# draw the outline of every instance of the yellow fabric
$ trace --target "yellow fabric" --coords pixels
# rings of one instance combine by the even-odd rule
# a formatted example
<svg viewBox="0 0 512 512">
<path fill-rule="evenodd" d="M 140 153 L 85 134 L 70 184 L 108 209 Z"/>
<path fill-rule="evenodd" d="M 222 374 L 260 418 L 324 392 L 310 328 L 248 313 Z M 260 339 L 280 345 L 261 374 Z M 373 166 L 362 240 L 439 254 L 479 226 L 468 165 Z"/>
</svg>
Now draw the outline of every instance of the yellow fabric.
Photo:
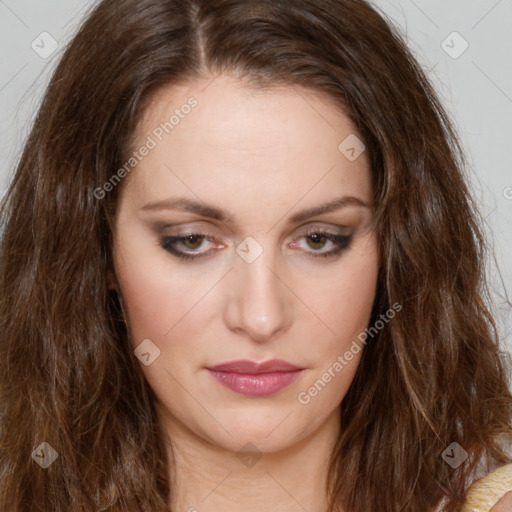
<svg viewBox="0 0 512 512">
<path fill-rule="evenodd" d="M 512 463 L 498 468 L 482 478 L 473 483 L 469 489 L 466 498 L 466 502 L 460 512 L 489 512 L 494 505 L 508 492 L 512 490 Z"/>
</svg>

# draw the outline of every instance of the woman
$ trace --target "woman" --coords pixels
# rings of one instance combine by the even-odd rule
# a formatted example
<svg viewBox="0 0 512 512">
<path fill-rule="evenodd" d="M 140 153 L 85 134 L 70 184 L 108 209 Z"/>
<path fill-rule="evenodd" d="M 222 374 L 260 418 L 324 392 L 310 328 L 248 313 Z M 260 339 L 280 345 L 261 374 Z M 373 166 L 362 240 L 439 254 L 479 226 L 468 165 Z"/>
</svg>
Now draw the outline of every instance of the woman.
<svg viewBox="0 0 512 512">
<path fill-rule="evenodd" d="M 240 0 L 104 0 L 93 10 L 65 52 L 49 86 L 2 208 L 4 230 L 0 255 L 1 316 L 1 366 L 0 509 L 6 512 L 27 510 L 230 511 L 236 508 L 351 512 L 459 510 L 471 481 L 511 461 L 512 399 L 493 321 L 485 304 L 484 241 L 463 174 L 464 159 L 454 131 L 429 82 L 398 35 L 370 5 L 361 0 L 244 1 Z M 492 511 L 510 509 L 510 493 Z"/>
</svg>

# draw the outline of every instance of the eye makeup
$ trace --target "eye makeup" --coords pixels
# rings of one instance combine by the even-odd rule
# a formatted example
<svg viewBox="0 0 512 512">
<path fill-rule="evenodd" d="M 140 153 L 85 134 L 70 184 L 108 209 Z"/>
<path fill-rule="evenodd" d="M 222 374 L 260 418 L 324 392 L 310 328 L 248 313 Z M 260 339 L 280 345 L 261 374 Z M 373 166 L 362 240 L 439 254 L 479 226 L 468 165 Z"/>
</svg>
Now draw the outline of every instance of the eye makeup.
<svg viewBox="0 0 512 512">
<path fill-rule="evenodd" d="M 306 233 L 295 238 L 289 245 L 289 246 L 302 252 L 306 257 L 313 258 L 335 258 L 343 252 L 349 249 L 353 238 L 352 234 L 349 235 L 331 231 L 324 228 L 310 228 Z M 168 236 L 160 236 L 159 241 L 159 245 L 165 250 L 175 257 L 181 260 L 186 261 L 196 260 L 207 257 L 213 253 L 225 247 L 225 245 L 218 243 L 215 237 L 203 232 L 191 230 L 183 234 Z M 205 250 L 205 245 L 215 246 L 218 248 L 212 248 Z M 325 251 L 326 247 L 331 249 Z"/>
</svg>

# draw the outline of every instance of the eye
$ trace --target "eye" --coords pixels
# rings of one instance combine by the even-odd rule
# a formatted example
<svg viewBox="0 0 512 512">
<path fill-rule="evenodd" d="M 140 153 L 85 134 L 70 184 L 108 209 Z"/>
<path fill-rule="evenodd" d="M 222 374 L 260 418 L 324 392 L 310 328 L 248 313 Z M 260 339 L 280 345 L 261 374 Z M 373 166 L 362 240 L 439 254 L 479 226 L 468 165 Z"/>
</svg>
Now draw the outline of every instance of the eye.
<svg viewBox="0 0 512 512">
<path fill-rule="evenodd" d="M 197 259 L 211 253 L 211 250 L 203 251 L 198 250 L 204 247 L 204 241 L 212 243 L 216 242 L 211 236 L 200 233 L 190 233 L 182 235 L 161 237 L 160 245 L 167 251 L 179 258 L 185 260 Z"/>
<path fill-rule="evenodd" d="M 306 253 L 308 257 L 316 258 L 321 257 L 327 258 L 336 256 L 349 248 L 352 240 L 352 235 L 346 235 L 338 233 L 334 233 L 320 229 L 311 229 L 305 234 L 298 238 L 290 244 L 292 248 L 297 248 Z M 160 239 L 159 244 L 168 252 L 184 261 L 197 259 L 208 256 L 217 249 L 225 246 L 217 243 L 213 237 L 204 233 L 190 233 L 172 236 L 165 236 Z"/>
<path fill-rule="evenodd" d="M 333 257 L 339 254 L 343 251 L 349 249 L 352 239 L 352 235 L 345 235 L 338 233 L 334 233 L 318 229 L 312 229 L 292 243 L 292 247 L 297 247 L 305 250 L 310 257 Z M 303 239 L 306 243 L 306 248 L 303 244 L 299 243 Z M 329 250 L 321 250 L 326 248 Z M 311 251 L 307 250 L 309 249 L 314 249 Z"/>
</svg>

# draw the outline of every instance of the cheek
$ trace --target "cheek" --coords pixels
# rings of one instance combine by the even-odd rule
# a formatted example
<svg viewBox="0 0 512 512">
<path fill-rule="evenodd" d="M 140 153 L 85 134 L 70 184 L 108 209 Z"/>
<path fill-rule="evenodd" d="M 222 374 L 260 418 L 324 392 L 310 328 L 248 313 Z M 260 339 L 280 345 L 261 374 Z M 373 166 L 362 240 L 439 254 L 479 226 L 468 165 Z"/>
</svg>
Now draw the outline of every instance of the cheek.
<svg viewBox="0 0 512 512">
<path fill-rule="evenodd" d="M 163 351 L 169 349 L 171 341 L 174 353 L 179 350 L 193 353 L 193 348 L 194 341 L 199 335 L 207 318 L 211 315 L 208 309 L 212 306 L 206 301 L 201 302 L 201 297 L 205 295 L 207 287 L 201 286 L 191 287 L 189 281 L 174 279 L 168 275 L 159 273 L 138 274 L 140 276 L 131 275 L 124 281 L 125 307 L 125 313 L 127 317 L 131 342 L 134 348 L 144 339 L 150 339 Z"/>
<path fill-rule="evenodd" d="M 118 240 L 119 255 L 116 259 L 116 267 L 123 295 L 123 308 L 127 318 L 131 343 L 136 347 L 143 339 L 150 339 L 161 348 L 167 339 L 172 337 L 177 323 L 189 323 L 193 312 L 194 304 L 198 302 L 203 285 L 195 279 L 184 279 L 183 275 L 170 268 L 169 257 L 165 251 L 157 245 L 157 239 L 146 232 L 121 233 Z"/>
<path fill-rule="evenodd" d="M 324 339 L 325 352 L 340 351 L 347 348 L 368 325 L 376 294 L 378 275 L 378 258 L 376 245 L 374 239 L 368 236 L 342 258 L 336 272 L 331 272 L 331 276 L 322 279 L 323 286 L 317 289 L 312 294 L 310 289 L 308 294 L 304 295 L 307 290 L 303 290 L 302 295 L 308 297 L 308 303 L 323 321 L 326 327 L 325 332 L 332 336 L 319 336 L 318 340 Z M 334 279 L 332 274 L 337 275 Z"/>
<path fill-rule="evenodd" d="M 167 283 L 156 272 L 149 272 L 131 266 L 126 268 L 127 272 L 120 271 L 120 275 L 123 275 L 123 303 L 128 322 L 131 340 L 135 346 L 143 338 L 158 339 L 165 335 L 173 325 L 173 312 L 181 308 L 183 303 L 178 300 L 179 295 L 170 290 L 177 290 L 171 280 Z"/>
<path fill-rule="evenodd" d="M 175 384 L 163 370 L 167 370 L 181 382 L 206 364 L 210 353 L 207 342 L 218 329 L 221 312 L 217 298 L 219 276 L 213 271 L 202 269 L 196 269 L 191 265 L 184 269 L 179 269 L 168 253 L 156 245 L 154 240 L 144 240 L 143 233 L 128 237 L 138 241 L 131 245 L 127 239 L 121 246 L 123 256 L 117 259 L 116 264 L 123 295 L 123 307 L 127 320 L 129 340 L 134 351 L 141 345 L 144 340 L 150 340 L 152 349 L 159 356 L 147 366 L 143 364 L 142 369 L 153 388 L 166 395 Z M 178 386 L 172 394 L 177 397 Z"/>
<path fill-rule="evenodd" d="M 375 245 L 369 241 L 361 246 L 365 249 L 352 252 L 345 260 L 343 267 L 324 292 L 316 295 L 316 303 L 317 311 L 321 312 L 323 321 L 331 330 L 331 336 L 315 336 L 315 357 L 310 374 L 296 397 L 303 415 L 315 418 L 312 427 L 316 425 L 330 412 L 339 405 L 351 385 L 363 353 L 364 345 L 358 337 L 368 326 L 375 298 L 378 275 L 378 259 Z"/>
</svg>

